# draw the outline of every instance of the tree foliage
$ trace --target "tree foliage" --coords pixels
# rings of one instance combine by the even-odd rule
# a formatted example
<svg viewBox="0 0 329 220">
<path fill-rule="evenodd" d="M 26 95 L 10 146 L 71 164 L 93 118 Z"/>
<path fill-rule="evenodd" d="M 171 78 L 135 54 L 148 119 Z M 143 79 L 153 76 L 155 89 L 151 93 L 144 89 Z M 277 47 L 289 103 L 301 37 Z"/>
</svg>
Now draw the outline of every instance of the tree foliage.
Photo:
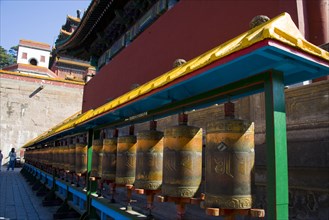
<svg viewBox="0 0 329 220">
<path fill-rule="evenodd" d="M 13 46 L 9 49 L 8 53 L 12 55 L 16 61 L 17 57 L 18 51 L 18 44 L 17 46 Z"/>
<path fill-rule="evenodd" d="M 16 62 L 17 54 L 17 48 L 19 47 L 11 47 L 11 48 L 8 53 L 1 45 L 0 48 L 0 67 L 1 69 L 6 66 L 10 65 Z"/>
</svg>

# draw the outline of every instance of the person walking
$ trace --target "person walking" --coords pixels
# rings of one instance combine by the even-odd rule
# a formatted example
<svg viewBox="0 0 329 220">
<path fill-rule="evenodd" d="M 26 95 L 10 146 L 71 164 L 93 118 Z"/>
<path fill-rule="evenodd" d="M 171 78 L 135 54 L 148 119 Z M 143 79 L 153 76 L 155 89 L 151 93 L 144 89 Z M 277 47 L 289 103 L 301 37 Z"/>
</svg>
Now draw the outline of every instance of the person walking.
<svg viewBox="0 0 329 220">
<path fill-rule="evenodd" d="M 0 170 L 1 172 L 2 165 L 2 161 L 3 157 L 2 150 L 0 150 Z"/>
<path fill-rule="evenodd" d="M 13 170 L 14 170 L 16 158 L 15 148 L 12 148 L 8 156 L 9 157 L 5 157 L 7 158 L 5 159 L 10 158 L 9 161 L 9 165 L 7 166 L 7 170 L 8 172 L 11 166 L 13 172 Z"/>
</svg>

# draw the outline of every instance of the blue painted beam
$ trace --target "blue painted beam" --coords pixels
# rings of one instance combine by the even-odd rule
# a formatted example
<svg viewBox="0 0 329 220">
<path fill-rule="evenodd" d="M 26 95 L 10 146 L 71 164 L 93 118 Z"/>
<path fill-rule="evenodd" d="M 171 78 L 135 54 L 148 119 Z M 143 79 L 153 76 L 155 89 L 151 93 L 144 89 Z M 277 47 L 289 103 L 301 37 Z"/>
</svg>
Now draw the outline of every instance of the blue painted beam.
<svg viewBox="0 0 329 220">
<path fill-rule="evenodd" d="M 91 201 L 91 205 L 95 208 L 100 211 L 104 218 L 104 215 L 111 217 L 111 219 L 120 220 L 127 220 L 136 219 L 139 217 L 137 216 L 129 215 L 129 214 L 117 208 L 111 207 L 110 208 L 109 204 L 106 205 L 99 200 L 101 199 L 92 198 Z"/>
</svg>

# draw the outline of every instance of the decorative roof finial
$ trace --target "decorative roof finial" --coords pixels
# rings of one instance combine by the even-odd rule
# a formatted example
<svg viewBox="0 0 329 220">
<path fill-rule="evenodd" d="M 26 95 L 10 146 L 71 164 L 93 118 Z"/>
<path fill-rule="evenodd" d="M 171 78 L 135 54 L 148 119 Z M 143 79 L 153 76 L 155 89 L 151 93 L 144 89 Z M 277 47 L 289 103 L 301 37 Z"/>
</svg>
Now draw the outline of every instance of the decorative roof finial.
<svg viewBox="0 0 329 220">
<path fill-rule="evenodd" d="M 81 10 L 77 10 L 77 18 L 81 19 L 80 18 Z"/>
<path fill-rule="evenodd" d="M 251 29 L 264 23 L 270 20 L 270 18 L 268 16 L 264 15 L 258 15 L 254 17 L 249 24 L 250 29 Z"/>
<path fill-rule="evenodd" d="M 186 60 L 182 59 L 176 59 L 173 64 L 173 66 L 174 68 L 184 64 L 185 62 L 186 64 Z"/>
</svg>

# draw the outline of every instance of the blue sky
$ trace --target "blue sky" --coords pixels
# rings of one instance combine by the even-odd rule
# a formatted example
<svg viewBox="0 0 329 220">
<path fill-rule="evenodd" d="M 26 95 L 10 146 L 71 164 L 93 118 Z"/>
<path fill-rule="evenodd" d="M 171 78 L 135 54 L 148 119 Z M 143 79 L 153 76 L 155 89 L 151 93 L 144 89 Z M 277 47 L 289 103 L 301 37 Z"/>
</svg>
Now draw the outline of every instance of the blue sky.
<svg viewBox="0 0 329 220">
<path fill-rule="evenodd" d="M 92 0 L 16 0 L 0 0 L 0 46 L 8 50 L 13 46 L 18 45 L 20 39 L 31 40 L 46 43 L 52 46 L 57 38 L 61 26 L 65 23 L 67 15 L 71 15 L 76 17 L 76 12 L 79 8 L 82 11 L 87 9 L 91 1 Z"/>
</svg>

